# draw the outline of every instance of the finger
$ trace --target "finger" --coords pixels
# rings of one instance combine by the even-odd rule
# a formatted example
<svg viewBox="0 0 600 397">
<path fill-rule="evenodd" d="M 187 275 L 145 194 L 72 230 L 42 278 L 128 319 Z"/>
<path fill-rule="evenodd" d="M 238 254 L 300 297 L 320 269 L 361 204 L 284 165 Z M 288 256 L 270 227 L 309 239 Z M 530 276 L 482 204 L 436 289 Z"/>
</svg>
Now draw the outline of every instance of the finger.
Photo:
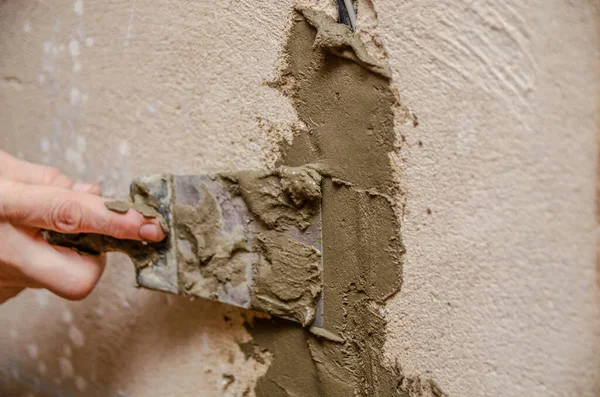
<svg viewBox="0 0 600 397">
<path fill-rule="evenodd" d="M 37 185 L 28 185 L 7 181 L 0 181 L 0 218 L 14 224 L 26 226 L 32 226 L 64 233 L 99 233 L 122 239 L 157 241 L 161 241 L 165 236 L 157 218 L 147 218 L 136 211 L 131 210 L 124 214 L 111 211 L 106 208 L 104 198 L 90 194 L 65 190 L 49 186 Z"/>
<path fill-rule="evenodd" d="M 0 264 L 0 289 L 11 288 L 38 287 L 32 281 L 23 275 L 19 265 L 14 260 L 14 255 L 8 260 L 3 260 Z M 3 259 L 10 254 L 3 249 Z"/>
<path fill-rule="evenodd" d="M 28 184 L 37 184 L 53 186 L 68 189 L 95 194 L 100 194 L 101 189 L 98 185 L 77 183 L 63 174 L 57 169 L 52 167 L 30 163 L 16 158 L 5 152 L 0 151 L 0 178 Z"/>
<path fill-rule="evenodd" d="M 24 251 L 23 247 L 28 244 L 28 241 L 35 236 L 37 229 L 33 230 L 18 228 L 7 222 L 0 222 L 0 235 L 2 238 L 0 241 L 0 289 L 8 288 L 39 287 L 29 279 L 23 275 L 22 270 L 20 265 L 23 261 Z"/>
<path fill-rule="evenodd" d="M 0 304 L 5 302 L 10 299 L 16 296 L 22 291 L 25 289 L 21 287 L 6 287 L 4 288 L 0 288 Z"/>
<path fill-rule="evenodd" d="M 94 184 L 74 183 L 71 189 L 74 191 L 93 194 L 96 195 L 100 195 L 101 193 L 101 187 L 98 185 Z"/>
<path fill-rule="evenodd" d="M 106 262 L 105 255 L 97 256 L 80 256 L 75 252 L 65 248 L 48 245 L 41 237 L 32 238 L 23 234 L 20 246 L 25 249 L 20 252 L 19 265 L 23 275 L 31 284 L 48 289 L 57 295 L 70 300 L 79 300 L 85 298 L 93 289 L 102 275 Z"/>
</svg>

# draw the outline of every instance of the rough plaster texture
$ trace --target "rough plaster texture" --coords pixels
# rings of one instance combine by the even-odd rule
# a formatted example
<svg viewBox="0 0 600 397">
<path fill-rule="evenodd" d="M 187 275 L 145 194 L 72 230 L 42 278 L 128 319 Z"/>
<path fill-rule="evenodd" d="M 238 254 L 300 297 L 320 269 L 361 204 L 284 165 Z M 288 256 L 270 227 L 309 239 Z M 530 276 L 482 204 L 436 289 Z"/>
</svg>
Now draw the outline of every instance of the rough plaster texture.
<svg viewBox="0 0 600 397">
<path fill-rule="evenodd" d="M 431 374 L 449 395 L 527 396 L 598 395 L 600 391 L 600 359 L 597 332 L 598 299 L 594 251 L 594 190 L 598 96 L 598 59 L 597 8 L 590 2 L 541 1 L 531 2 L 485 2 L 422 1 L 397 3 L 393 13 L 378 11 L 380 28 L 403 103 L 419 117 L 417 129 L 398 128 L 407 139 L 397 158 L 405 194 L 402 234 L 406 248 L 403 290 L 389 305 L 388 356 L 397 358 L 408 374 Z"/>
<path fill-rule="evenodd" d="M 398 122 L 397 132 L 402 145 L 394 156 L 403 193 L 402 234 L 405 247 L 403 289 L 387 304 L 388 334 L 385 355 L 392 361 L 397 360 L 407 375 L 433 378 L 449 396 L 595 396 L 600 392 L 595 251 L 594 191 L 598 97 L 598 8 L 593 1 L 406 1 L 380 0 L 360 2 L 361 32 L 372 38 L 368 44 L 378 57 L 386 53 L 402 103 L 418 117 L 418 127 Z M 273 78 L 288 26 L 292 2 L 72 1 L 25 3 L 12 0 L 0 2 L 0 146 L 26 159 L 56 165 L 75 178 L 100 181 L 108 194 L 124 196 L 131 176 L 163 171 L 202 172 L 270 166 L 277 158 L 277 140 L 289 136 L 296 117 L 288 101 L 263 83 Z M 0 307 L 0 383 L 6 394 L 28 396 L 241 395 L 269 365 L 246 360 L 236 343 L 250 338 L 242 326 L 243 312 L 219 304 L 187 300 L 135 289 L 131 263 L 115 255 L 97 290 L 84 302 L 70 304 L 41 291 L 30 291 Z M 330 10 L 329 2 L 312 2 Z"/>
</svg>

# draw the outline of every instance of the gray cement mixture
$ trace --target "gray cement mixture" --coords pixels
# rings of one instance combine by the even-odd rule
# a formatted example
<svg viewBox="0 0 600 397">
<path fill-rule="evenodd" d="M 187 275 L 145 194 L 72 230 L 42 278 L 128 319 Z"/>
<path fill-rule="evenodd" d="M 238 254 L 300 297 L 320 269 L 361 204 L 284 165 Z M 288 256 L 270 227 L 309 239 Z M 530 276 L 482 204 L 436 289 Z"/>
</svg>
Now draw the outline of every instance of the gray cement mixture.
<svg viewBox="0 0 600 397">
<path fill-rule="evenodd" d="M 308 130 L 297 130 L 291 145 L 282 142 L 282 165 L 295 166 L 312 163 L 318 164 L 323 176 L 324 328 L 316 334 L 283 320 L 259 320 L 248 329 L 254 338 L 254 352 L 267 350 L 273 355 L 273 362 L 264 376 L 259 380 L 255 389 L 257 396 L 418 396 L 406 387 L 400 366 L 388 366 L 382 360 L 386 325 L 380 311 L 385 301 L 399 291 L 401 284 L 401 255 L 403 248 L 399 233 L 399 223 L 390 197 L 397 193 L 389 157 L 396 144 L 394 129 L 394 108 L 400 104 L 390 88 L 388 69 L 369 56 L 360 40 L 347 28 L 326 15 L 310 9 L 297 9 L 284 52 L 285 67 L 281 70 L 279 79 L 270 84 L 289 98 Z"/>
</svg>

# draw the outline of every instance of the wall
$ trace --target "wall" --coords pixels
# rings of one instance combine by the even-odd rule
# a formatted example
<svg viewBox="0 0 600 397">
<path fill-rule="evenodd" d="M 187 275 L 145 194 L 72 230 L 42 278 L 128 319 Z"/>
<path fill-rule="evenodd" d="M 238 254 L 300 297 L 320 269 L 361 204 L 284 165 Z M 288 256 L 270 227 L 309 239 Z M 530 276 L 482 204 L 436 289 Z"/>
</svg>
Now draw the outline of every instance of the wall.
<svg viewBox="0 0 600 397">
<path fill-rule="evenodd" d="M 386 303 L 386 361 L 399 364 L 407 380 L 430 379 L 448 396 L 529 396 L 596 395 L 600 392 L 594 210 L 598 79 L 597 3 L 580 1 L 488 2 L 366 0 L 359 3 L 360 33 L 374 55 L 387 58 L 402 105 L 395 121 L 399 149 L 391 154 L 401 192 L 396 198 L 404 247 L 402 289 Z M 132 176 L 160 172 L 193 173 L 273 166 L 279 158 L 280 140 L 292 141 L 293 131 L 301 125 L 289 100 L 264 82 L 275 80 L 291 23 L 292 2 L 72 1 L 24 3 L 10 0 L 0 3 L 0 145 L 5 150 L 29 160 L 58 166 L 74 178 L 101 182 L 107 195 L 124 196 Z M 272 361 L 247 358 L 237 345 L 252 338 L 243 325 L 249 314 L 221 304 L 195 301 L 135 289 L 132 266 L 123 256 L 114 256 L 97 290 L 85 302 L 65 302 L 43 291 L 28 291 L 0 308 L 0 383 L 9 395 L 37 396 L 238 395 L 254 393 L 254 386 Z M 331 13 L 330 2 L 312 2 Z"/>
</svg>

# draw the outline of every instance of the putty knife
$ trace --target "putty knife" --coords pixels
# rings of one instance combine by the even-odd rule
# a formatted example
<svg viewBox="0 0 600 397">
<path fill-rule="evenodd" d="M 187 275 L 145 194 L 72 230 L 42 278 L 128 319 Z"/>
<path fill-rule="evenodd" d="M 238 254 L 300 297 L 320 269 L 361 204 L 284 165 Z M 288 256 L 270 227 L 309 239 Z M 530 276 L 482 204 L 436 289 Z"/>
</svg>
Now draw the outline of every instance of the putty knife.
<svg viewBox="0 0 600 397">
<path fill-rule="evenodd" d="M 108 209 L 120 212 L 136 210 L 148 217 L 158 217 L 168 236 L 161 242 L 152 244 L 93 234 L 67 234 L 45 231 L 44 236 L 49 243 L 71 248 L 83 254 L 94 254 L 107 251 L 120 251 L 130 256 L 135 265 L 137 284 L 141 287 L 176 294 L 215 300 L 241 307 L 262 311 L 299 322 L 305 326 L 321 327 L 323 302 L 322 285 L 321 195 L 321 175 L 311 167 L 281 167 L 272 171 L 247 171 L 206 175 L 161 175 L 138 178 L 130 186 L 130 202 L 107 202 Z"/>
</svg>

